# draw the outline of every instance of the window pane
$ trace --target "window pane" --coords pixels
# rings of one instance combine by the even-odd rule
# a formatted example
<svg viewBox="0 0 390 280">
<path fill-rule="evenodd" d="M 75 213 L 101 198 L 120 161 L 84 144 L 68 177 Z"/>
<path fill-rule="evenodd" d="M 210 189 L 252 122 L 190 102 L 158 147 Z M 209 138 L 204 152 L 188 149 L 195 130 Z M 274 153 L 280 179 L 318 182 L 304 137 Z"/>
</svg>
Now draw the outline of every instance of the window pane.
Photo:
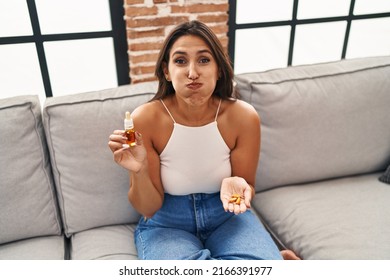
<svg viewBox="0 0 390 280">
<path fill-rule="evenodd" d="M 365 14 L 379 13 L 390 12 L 390 1 L 388 0 L 356 0 L 354 8 L 354 15 Z"/>
<path fill-rule="evenodd" d="M 317 63 L 322 62 L 340 60 L 342 55 L 342 51 L 343 47 L 347 22 L 345 21 L 341 21 L 337 22 L 299 25 L 296 28 L 294 46 L 293 60 L 292 65 Z"/>
<path fill-rule="evenodd" d="M 319 18 L 327 17 L 344 16 L 348 15 L 350 6 L 350 0 L 301 0 L 299 1 L 297 17 L 298 19 Z"/>
<path fill-rule="evenodd" d="M 53 96 L 112 88 L 117 86 L 117 79 L 113 43 L 112 38 L 105 38 L 101 39 L 94 39 L 48 42 L 44 43 L 45 50 L 53 92 Z"/>
<path fill-rule="evenodd" d="M 0 45 L 0 91 L 0 98 L 23 95 L 29 95 L 31 94 L 40 96 L 42 102 L 45 98 L 45 93 L 40 71 L 39 63 L 35 46 L 32 42 L 27 44 L 20 44 Z"/>
<path fill-rule="evenodd" d="M 41 33 L 46 34 L 73 33 L 82 32 L 105 31 L 111 30 L 110 12 L 108 0 L 58 0 L 35 0 L 40 21 Z"/>
<path fill-rule="evenodd" d="M 0 0 L 0 37 L 22 36 L 29 35 L 33 35 L 32 30 L 30 18 L 27 5 L 26 0 Z"/>
<path fill-rule="evenodd" d="M 379 18 L 377 19 L 356 20 L 352 21 L 351 28 L 346 57 L 349 58 L 361 57 L 370 56 L 375 56 L 390 55 L 390 18 Z"/>
<path fill-rule="evenodd" d="M 287 20 L 291 20 L 293 11 L 293 0 L 275 0 L 271 1 L 267 0 L 237 0 L 236 23 L 238 24 L 260 22 L 278 21 Z"/>
<path fill-rule="evenodd" d="M 287 67 L 288 53 L 291 26 L 284 26 L 282 27 L 256 28 L 252 29 L 236 30 L 235 55 L 235 66 L 234 64 L 235 73 L 254 72 L 266 70 L 274 68 Z"/>
</svg>

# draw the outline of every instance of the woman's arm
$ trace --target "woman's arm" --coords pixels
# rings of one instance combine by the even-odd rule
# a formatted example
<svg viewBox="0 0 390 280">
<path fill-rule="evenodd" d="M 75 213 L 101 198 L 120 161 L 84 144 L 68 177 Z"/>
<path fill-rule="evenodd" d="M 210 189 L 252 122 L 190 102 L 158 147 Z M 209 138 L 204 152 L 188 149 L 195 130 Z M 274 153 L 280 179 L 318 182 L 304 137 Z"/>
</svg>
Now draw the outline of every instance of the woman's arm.
<svg viewBox="0 0 390 280">
<path fill-rule="evenodd" d="M 259 160 L 261 131 L 260 130 L 260 119 L 254 108 L 250 105 L 242 101 L 235 101 L 239 102 L 230 114 L 235 116 L 229 122 L 233 129 L 237 132 L 235 145 L 231 152 L 232 177 L 226 178 L 223 182 L 221 189 L 221 197 L 225 210 L 236 213 L 236 214 L 245 212 L 247 208 L 250 208 L 250 203 L 255 194 L 254 188 L 255 184 L 256 172 Z M 232 194 L 233 193 L 238 193 L 244 197 L 244 203 L 237 205 L 227 202 Z"/>
<path fill-rule="evenodd" d="M 154 148 L 152 142 L 151 137 L 156 125 L 152 115 L 153 109 L 150 102 L 136 109 L 132 114 L 136 132 L 136 146 L 125 148 L 121 145 L 126 143 L 123 137 L 123 131 L 117 130 L 110 136 L 109 148 L 114 152 L 114 160 L 120 165 L 129 171 L 130 181 L 130 185 L 128 194 L 128 198 L 133 207 L 142 215 L 146 217 L 152 217 L 155 212 L 161 208 L 163 200 L 164 193 L 160 177 L 160 160 L 158 154 Z"/>
<path fill-rule="evenodd" d="M 130 172 L 130 186 L 128 194 L 128 199 L 134 208 L 145 217 L 152 217 L 156 211 L 158 211 L 162 206 L 164 194 L 160 178 L 160 161 L 158 155 L 154 149 L 149 147 L 150 148 L 146 148 L 147 152 L 147 157 L 139 171 L 135 172 Z M 140 136 L 141 140 L 143 137 L 141 134 Z M 148 145 L 143 144 L 147 147 Z"/>
</svg>

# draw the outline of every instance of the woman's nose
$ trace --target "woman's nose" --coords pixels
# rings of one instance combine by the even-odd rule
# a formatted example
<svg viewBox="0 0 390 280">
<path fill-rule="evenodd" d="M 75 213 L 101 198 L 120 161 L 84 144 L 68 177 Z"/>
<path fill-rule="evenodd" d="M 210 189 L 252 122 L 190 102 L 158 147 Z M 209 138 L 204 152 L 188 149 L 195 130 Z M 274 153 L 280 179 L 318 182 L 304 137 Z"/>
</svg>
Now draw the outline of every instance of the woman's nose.
<svg viewBox="0 0 390 280">
<path fill-rule="evenodd" d="M 188 71 L 188 78 L 192 80 L 196 80 L 199 76 L 198 70 L 195 64 L 194 63 L 190 63 Z"/>
</svg>

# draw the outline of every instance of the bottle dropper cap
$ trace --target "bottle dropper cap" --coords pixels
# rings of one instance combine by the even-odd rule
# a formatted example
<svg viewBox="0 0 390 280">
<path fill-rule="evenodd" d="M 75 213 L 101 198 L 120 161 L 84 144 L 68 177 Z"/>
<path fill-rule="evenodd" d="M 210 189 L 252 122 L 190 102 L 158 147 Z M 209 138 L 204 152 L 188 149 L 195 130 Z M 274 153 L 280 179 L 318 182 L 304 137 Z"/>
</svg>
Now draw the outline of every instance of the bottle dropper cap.
<svg viewBox="0 0 390 280">
<path fill-rule="evenodd" d="M 131 117 L 130 112 L 127 111 L 125 114 L 124 125 L 125 130 L 128 129 L 132 129 L 134 127 L 132 118 Z"/>
</svg>

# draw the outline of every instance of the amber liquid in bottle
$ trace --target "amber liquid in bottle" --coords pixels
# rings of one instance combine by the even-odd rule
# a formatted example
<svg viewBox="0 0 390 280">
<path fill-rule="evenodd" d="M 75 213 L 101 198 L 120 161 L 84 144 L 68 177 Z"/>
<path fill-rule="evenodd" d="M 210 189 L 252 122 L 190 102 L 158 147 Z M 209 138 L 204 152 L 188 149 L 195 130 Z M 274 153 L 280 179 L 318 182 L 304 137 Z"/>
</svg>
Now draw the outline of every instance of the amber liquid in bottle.
<svg viewBox="0 0 390 280">
<path fill-rule="evenodd" d="M 125 116 L 124 125 L 125 131 L 125 135 L 127 138 L 127 139 L 126 143 L 130 146 L 135 146 L 136 144 L 135 130 L 134 129 L 133 121 L 129 112 L 126 112 Z"/>
<path fill-rule="evenodd" d="M 128 140 L 126 141 L 129 146 L 135 146 L 136 144 L 135 132 L 134 129 L 127 129 L 126 131 L 125 129 L 125 134 Z"/>
</svg>

